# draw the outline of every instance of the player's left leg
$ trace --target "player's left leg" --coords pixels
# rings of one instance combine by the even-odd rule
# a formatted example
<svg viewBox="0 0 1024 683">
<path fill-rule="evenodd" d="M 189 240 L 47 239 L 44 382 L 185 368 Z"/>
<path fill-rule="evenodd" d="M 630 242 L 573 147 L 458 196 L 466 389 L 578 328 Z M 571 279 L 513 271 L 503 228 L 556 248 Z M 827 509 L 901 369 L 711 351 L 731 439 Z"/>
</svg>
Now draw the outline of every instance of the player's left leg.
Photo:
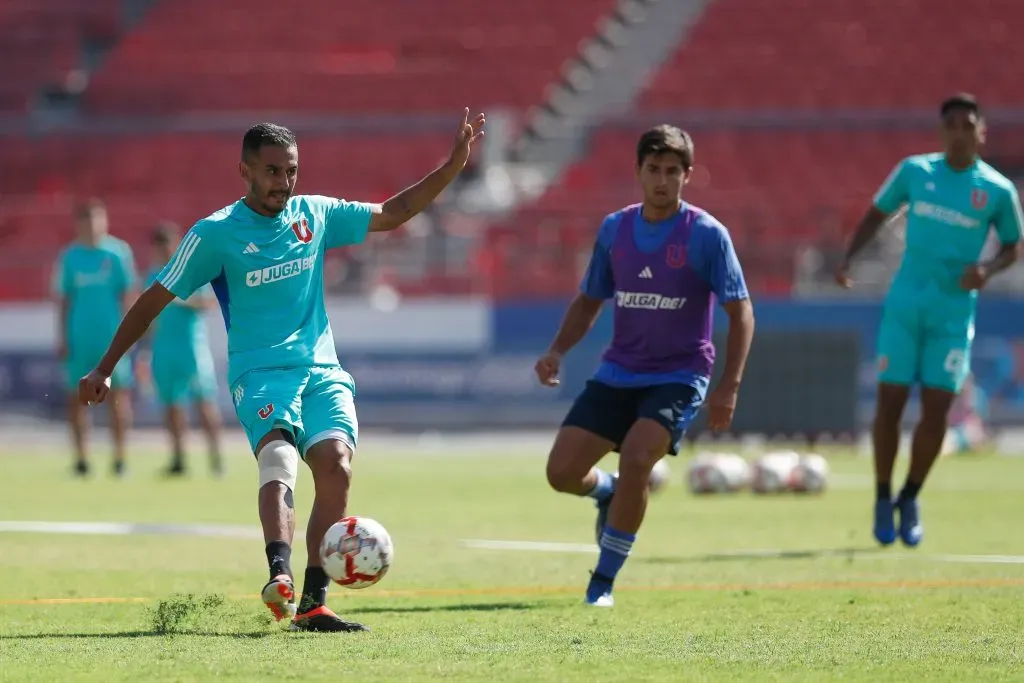
<svg viewBox="0 0 1024 683">
<path fill-rule="evenodd" d="M 153 356 L 151 372 L 158 399 L 165 409 L 165 424 L 171 444 L 171 460 L 165 472 L 166 476 L 180 476 L 186 473 L 185 441 L 188 424 L 186 409 L 189 392 L 189 377 L 186 369 L 166 350 Z"/>
<path fill-rule="evenodd" d="M 911 450 L 911 463 L 906 482 L 896 499 L 896 507 L 900 515 L 899 534 L 904 544 L 912 547 L 918 545 L 924 536 L 917 497 L 940 452 L 948 427 L 948 414 L 969 372 L 970 347 L 973 334 L 973 325 L 954 325 L 950 330 L 938 327 L 927 340 L 922 351 L 921 390 L 921 418 L 914 432 Z"/>
<path fill-rule="evenodd" d="M 628 432 L 620 449 L 619 482 L 609 511 L 608 522 L 601 537 L 599 559 L 587 590 L 587 603 L 600 606 L 611 606 L 613 602 L 611 596 L 614 581 L 630 553 L 646 511 L 651 471 L 660 459 L 668 453 L 675 453 L 688 424 L 697 413 L 702 397 L 696 388 L 679 384 L 650 387 L 639 403 L 636 420 Z"/>
<path fill-rule="evenodd" d="M 324 534 L 329 527 L 345 516 L 352 474 L 351 464 L 358 436 L 358 424 L 354 402 L 354 385 L 351 375 L 339 368 L 311 368 L 310 380 L 302 397 L 302 419 L 307 437 L 299 444 L 314 481 L 314 500 L 306 532 L 307 564 L 301 597 L 293 625 L 294 630 L 330 632 L 368 631 L 363 625 L 341 619 L 325 605 L 330 580 L 323 568 L 319 550 Z"/>
<path fill-rule="evenodd" d="M 223 476 L 224 468 L 220 443 L 220 413 L 214 400 L 203 398 L 196 403 L 196 410 L 201 428 L 207 440 L 211 471 L 215 476 Z"/>
<path fill-rule="evenodd" d="M 113 471 L 116 476 L 123 476 L 126 472 L 126 450 L 127 434 L 131 428 L 133 415 L 131 390 L 133 386 L 133 378 L 131 361 L 126 357 L 117 364 L 111 377 L 110 408 L 111 423 L 114 452 Z"/>
</svg>

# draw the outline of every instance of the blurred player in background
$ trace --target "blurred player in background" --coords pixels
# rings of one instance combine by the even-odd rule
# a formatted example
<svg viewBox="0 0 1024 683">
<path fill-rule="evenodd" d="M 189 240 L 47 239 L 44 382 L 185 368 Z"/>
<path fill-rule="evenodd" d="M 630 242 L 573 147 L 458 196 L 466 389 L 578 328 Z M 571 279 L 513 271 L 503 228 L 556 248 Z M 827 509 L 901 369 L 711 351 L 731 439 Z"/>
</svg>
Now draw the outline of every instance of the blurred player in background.
<svg viewBox="0 0 1024 683">
<path fill-rule="evenodd" d="M 711 335 L 715 299 L 721 302 L 730 320 L 724 374 L 709 400 L 709 427 L 720 432 L 730 426 L 754 328 L 753 311 L 739 263 L 727 229 L 709 214 L 680 200 L 681 191 L 692 173 L 694 154 L 691 138 L 676 127 L 660 126 L 641 135 L 636 152 L 636 172 L 643 191 L 643 204 L 627 207 L 608 216 L 600 228 L 590 263 L 578 294 L 569 306 L 552 345 L 534 368 L 542 384 L 556 386 L 562 358 L 590 330 L 605 300 L 614 299 L 614 337 L 595 375 L 574 403 L 557 435 L 547 463 L 547 480 L 556 491 L 595 498 L 599 512 L 597 526 L 600 555 L 586 592 L 587 604 L 611 607 L 613 582 L 630 552 L 646 509 L 651 470 L 666 453 L 675 454 L 684 432 L 706 398 L 715 356 Z M 618 477 L 595 467 L 612 450 L 620 452 Z"/>
<path fill-rule="evenodd" d="M 85 477 L 89 472 L 87 440 L 88 424 L 85 408 L 77 399 L 78 379 L 96 365 L 113 337 L 119 321 L 130 301 L 136 277 L 132 251 L 126 243 L 109 235 L 107 210 L 101 201 L 93 199 L 82 204 L 76 211 L 76 240 L 62 251 L 54 268 L 52 287 L 58 310 L 57 329 L 59 350 L 69 391 L 68 414 L 75 454 L 74 473 Z M 131 403 L 132 369 L 130 360 L 126 357 L 110 369 L 111 395 L 110 411 L 114 449 L 113 473 L 119 477 L 125 474 L 126 435 L 131 423 Z"/>
<path fill-rule="evenodd" d="M 969 371 L 977 295 L 990 278 L 1017 261 L 1022 227 L 1021 206 L 1013 183 L 978 157 L 987 132 L 981 109 L 973 96 L 962 94 L 947 99 L 940 106 L 942 153 L 911 156 L 900 162 L 879 190 L 854 235 L 836 277 L 839 284 L 850 288 L 849 262 L 872 239 L 889 216 L 907 204 L 906 252 L 886 298 L 878 343 L 879 388 L 873 435 L 877 491 L 872 533 L 883 546 L 895 542 L 897 535 L 896 512 L 899 516 L 898 535 L 906 546 L 917 546 L 924 537 L 917 497 L 946 437 L 948 413 Z M 891 479 L 900 437 L 901 417 L 913 384 L 920 385 L 921 417 L 913 436 L 910 467 L 906 482 L 896 498 L 892 498 Z M 990 261 L 978 261 L 993 226 L 1002 245 Z"/>
<path fill-rule="evenodd" d="M 298 148 L 292 131 L 273 124 L 254 125 L 244 136 L 239 170 L 248 190 L 244 198 L 199 222 L 186 235 L 168 264 L 126 315 L 107 353 L 80 383 L 80 400 L 99 403 L 106 397 L 113 368 L 175 296 L 186 300 L 199 288 L 212 281 L 228 327 L 229 373 L 236 413 L 250 441 L 259 469 L 259 513 L 263 528 L 271 580 L 262 589 L 263 600 L 276 618 L 293 617 L 291 628 L 310 631 L 363 631 L 365 626 L 340 619 L 325 604 L 329 579 L 322 567 L 318 548 L 326 530 L 346 514 L 353 455 L 358 435 L 353 378 L 340 367 L 323 299 L 323 263 L 325 250 L 363 242 L 368 232 L 393 231 L 428 206 L 463 170 L 474 142 L 483 134 L 484 115 L 469 119 L 469 109 L 463 114 L 448 160 L 418 183 L 378 205 L 314 196 L 294 196 L 298 169 Z M 311 469 L 316 493 L 306 532 L 307 566 L 302 594 L 296 609 L 290 557 L 295 523 L 293 493 L 301 457 Z"/>
<path fill-rule="evenodd" d="M 149 365 L 159 401 L 164 406 L 166 423 L 172 446 L 172 460 L 167 470 L 168 476 L 181 476 L 186 472 L 184 444 L 188 423 L 186 410 L 189 403 L 194 404 L 199 421 L 207 440 L 211 470 L 217 476 L 224 474 L 219 441 L 220 417 L 216 404 L 217 382 L 203 313 L 217 304 L 211 285 L 201 286 L 187 301 L 176 299 L 158 316 L 151 331 L 150 358 Z M 154 266 L 147 278 L 147 287 L 152 285 L 173 254 L 180 241 L 180 231 L 174 223 L 163 222 L 156 227 L 152 239 Z"/>
</svg>

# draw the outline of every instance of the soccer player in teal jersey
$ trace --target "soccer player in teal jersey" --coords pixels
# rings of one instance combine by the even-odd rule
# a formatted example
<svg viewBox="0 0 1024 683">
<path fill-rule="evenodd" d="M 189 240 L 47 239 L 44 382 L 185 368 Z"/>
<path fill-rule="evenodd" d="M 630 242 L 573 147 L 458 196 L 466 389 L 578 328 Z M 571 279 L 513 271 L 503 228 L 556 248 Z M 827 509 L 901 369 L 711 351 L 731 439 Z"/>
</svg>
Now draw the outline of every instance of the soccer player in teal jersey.
<svg viewBox="0 0 1024 683">
<path fill-rule="evenodd" d="M 173 297 L 186 298 L 211 280 L 228 328 L 229 384 L 238 417 L 247 434 L 259 467 L 259 509 L 271 578 L 262 591 L 263 601 L 278 620 L 291 615 L 293 629 L 315 631 L 361 631 L 366 627 L 340 618 L 324 605 L 329 580 L 322 567 L 318 550 L 326 529 L 346 514 L 352 459 L 358 436 L 353 378 L 340 367 L 323 300 L 323 264 L 326 250 L 362 242 L 368 233 L 394 230 L 427 207 L 464 168 L 474 143 L 483 135 L 484 115 L 470 119 L 468 108 L 462 116 L 448 160 L 423 179 L 379 205 L 317 196 L 293 196 L 298 172 L 298 149 L 292 132 L 275 124 L 258 124 L 245 133 L 239 170 L 248 190 L 244 198 L 198 222 L 186 235 L 166 267 L 126 315 L 105 356 L 80 383 L 80 401 L 97 403 L 106 398 L 113 369 Z M 300 457 L 310 468 L 314 481 L 314 502 L 306 532 L 307 566 L 301 598 L 296 609 L 290 557 L 294 528 L 293 491 Z"/>
<path fill-rule="evenodd" d="M 57 326 L 58 344 L 69 394 L 68 415 L 75 454 L 74 472 L 80 477 L 89 474 L 87 439 L 88 425 L 86 413 L 77 396 L 78 379 L 97 363 L 113 336 L 135 285 L 135 269 L 131 250 L 126 243 L 109 235 L 107 211 L 101 201 L 93 199 L 78 208 L 76 219 L 77 239 L 61 253 L 54 269 L 52 287 L 58 310 Z M 125 442 L 131 419 L 131 400 L 132 370 L 130 360 L 126 357 L 111 369 L 111 419 L 114 447 L 113 472 L 118 476 L 125 474 Z"/>
<path fill-rule="evenodd" d="M 906 252 L 886 298 L 878 341 L 878 398 L 873 433 L 877 493 L 872 533 L 883 546 L 893 543 L 897 536 L 896 513 L 899 517 L 898 535 L 906 546 L 917 546 L 924 537 L 917 496 L 939 453 L 947 428 L 947 414 L 968 373 L 978 291 L 997 273 L 1009 267 L 1017 260 L 1022 227 L 1022 212 L 1014 184 L 978 157 L 986 132 L 982 111 L 972 95 L 960 95 L 947 99 L 940 108 L 943 153 L 907 157 L 891 172 L 857 229 L 836 278 L 841 286 L 850 287 L 849 260 L 873 238 L 888 216 L 907 205 Z M 890 481 L 899 444 L 901 417 L 912 385 L 920 385 L 921 417 L 913 436 L 910 467 L 905 485 L 893 501 Z M 979 261 L 991 227 L 1002 243 L 999 251 L 990 261 Z"/>
<path fill-rule="evenodd" d="M 165 410 L 165 420 L 172 446 L 172 460 L 167 470 L 168 476 L 180 476 L 186 473 L 184 442 L 188 424 L 187 405 L 193 404 L 207 441 L 212 472 L 219 477 L 223 472 L 219 435 L 220 417 L 216 402 L 217 386 L 204 315 L 205 311 L 217 304 L 211 285 L 203 285 L 187 301 L 176 299 L 157 317 L 150 334 L 150 368 L 158 399 Z M 151 286 L 169 261 L 180 241 L 180 232 L 174 223 L 164 222 L 157 226 L 152 238 L 152 245 L 155 268 L 148 274 L 146 286 Z"/>
</svg>

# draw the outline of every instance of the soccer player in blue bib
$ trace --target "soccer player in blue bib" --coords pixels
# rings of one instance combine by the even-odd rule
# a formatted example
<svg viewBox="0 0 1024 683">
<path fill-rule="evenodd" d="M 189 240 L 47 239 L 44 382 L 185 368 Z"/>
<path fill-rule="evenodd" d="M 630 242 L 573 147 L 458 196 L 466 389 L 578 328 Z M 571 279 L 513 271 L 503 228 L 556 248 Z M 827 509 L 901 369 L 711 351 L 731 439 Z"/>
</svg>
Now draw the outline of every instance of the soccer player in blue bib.
<svg viewBox="0 0 1024 683">
<path fill-rule="evenodd" d="M 665 454 L 675 454 L 689 423 L 698 412 L 709 387 L 715 356 L 711 324 L 717 299 L 730 319 L 725 366 L 721 379 L 709 398 L 709 427 L 720 432 L 730 426 L 754 328 L 753 310 L 738 259 L 726 228 L 706 212 L 681 200 L 681 191 L 692 173 L 694 154 L 690 136 L 676 127 L 659 126 L 642 135 L 636 149 L 636 173 L 643 191 L 643 202 L 610 214 L 601 225 L 586 274 L 547 353 L 537 362 L 535 370 L 542 384 L 556 386 L 562 357 L 583 338 L 595 321 L 605 299 L 614 305 L 613 338 L 599 367 L 566 416 L 547 460 L 547 479 L 556 491 L 595 498 L 598 509 L 597 535 L 601 553 L 586 592 L 586 604 L 611 608 L 613 583 L 630 552 L 646 510 L 650 472 Z M 595 467 L 612 450 L 620 453 L 618 477 Z"/>
<path fill-rule="evenodd" d="M 52 287 L 58 310 L 57 323 L 59 351 L 69 392 L 68 414 L 76 460 L 74 470 L 79 477 L 89 474 L 87 440 L 88 422 L 84 407 L 78 402 L 77 389 L 79 378 L 97 363 L 112 338 L 134 288 L 136 276 L 132 251 L 126 243 L 109 235 L 107 211 L 101 201 L 93 199 L 79 207 L 76 218 L 77 239 L 61 253 L 54 269 Z M 111 368 L 111 420 L 114 449 L 113 472 L 119 476 L 125 474 L 125 442 L 131 419 L 132 365 L 127 357 Z"/>
<path fill-rule="evenodd" d="M 483 135 L 484 115 L 469 118 L 469 109 L 464 112 L 448 159 L 424 179 L 379 205 L 318 196 L 293 196 L 298 172 L 298 150 L 293 132 L 267 122 L 252 127 L 244 136 L 239 170 L 248 191 L 242 199 L 198 222 L 184 237 L 173 257 L 126 315 L 106 354 L 80 384 L 80 401 L 98 403 L 106 397 L 114 367 L 174 297 L 187 300 L 196 290 L 211 281 L 228 327 L 229 385 L 238 417 L 248 437 L 259 467 L 259 509 L 271 578 L 261 591 L 264 602 L 277 619 L 292 617 L 291 629 L 311 631 L 362 631 L 366 627 L 337 617 L 325 604 L 329 581 L 319 559 L 319 546 L 326 529 L 345 515 L 353 457 L 358 437 L 353 378 L 340 366 L 323 299 L 323 266 L 326 250 L 362 242 L 368 233 L 394 230 L 427 207 L 464 168 L 474 143 Z M 300 458 L 311 468 L 316 493 L 306 532 L 307 564 L 300 601 L 296 607 L 290 557 L 295 520 L 293 494 Z"/>
<path fill-rule="evenodd" d="M 217 304 L 211 285 L 203 285 L 188 300 L 174 299 L 155 321 L 150 334 L 150 368 L 158 399 L 165 410 L 165 420 L 172 446 L 172 460 L 167 470 L 168 476 L 180 476 L 186 473 L 184 443 L 188 420 L 186 410 L 189 404 L 194 404 L 200 424 L 207 438 L 211 470 L 217 477 L 223 473 L 219 436 L 220 418 L 216 403 L 217 384 L 204 316 L 205 311 Z M 180 241 L 180 232 L 175 224 L 164 222 L 157 226 L 151 238 L 155 268 L 148 274 L 146 286 L 151 286 L 169 261 Z"/>
<path fill-rule="evenodd" d="M 861 221 L 836 276 L 839 285 L 850 288 L 849 261 L 872 239 L 889 216 L 906 205 L 906 252 L 885 301 L 878 341 L 878 397 L 873 433 L 876 492 L 873 533 L 880 544 L 889 545 L 899 537 L 906 546 L 917 546 L 924 537 L 917 497 L 937 457 L 946 434 L 948 413 L 969 372 L 977 294 L 990 278 L 1016 262 L 1023 220 L 1018 195 L 1012 182 L 978 157 L 986 132 L 982 111 L 972 95 L 957 95 L 943 102 L 940 109 L 943 152 L 908 157 L 899 163 L 876 194 L 873 203 Z M 900 493 L 892 499 L 891 479 L 899 443 L 901 419 L 912 385 L 920 386 L 921 418 L 913 434 L 909 474 Z M 991 261 L 978 262 L 991 228 L 995 229 L 1002 247 Z"/>
</svg>

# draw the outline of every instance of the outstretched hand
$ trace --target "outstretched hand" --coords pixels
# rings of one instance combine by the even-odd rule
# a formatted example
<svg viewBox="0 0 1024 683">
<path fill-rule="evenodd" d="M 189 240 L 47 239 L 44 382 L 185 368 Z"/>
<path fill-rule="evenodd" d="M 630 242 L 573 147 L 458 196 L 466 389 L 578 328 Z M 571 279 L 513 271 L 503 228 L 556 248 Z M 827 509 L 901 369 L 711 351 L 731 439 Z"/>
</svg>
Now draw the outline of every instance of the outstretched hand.
<svg viewBox="0 0 1024 683">
<path fill-rule="evenodd" d="M 449 163 L 458 171 L 462 170 L 468 161 L 473 145 L 476 141 L 484 136 L 485 114 L 479 113 L 470 120 L 469 116 L 470 112 L 469 108 L 465 108 L 452 147 L 449 159 Z"/>
</svg>

